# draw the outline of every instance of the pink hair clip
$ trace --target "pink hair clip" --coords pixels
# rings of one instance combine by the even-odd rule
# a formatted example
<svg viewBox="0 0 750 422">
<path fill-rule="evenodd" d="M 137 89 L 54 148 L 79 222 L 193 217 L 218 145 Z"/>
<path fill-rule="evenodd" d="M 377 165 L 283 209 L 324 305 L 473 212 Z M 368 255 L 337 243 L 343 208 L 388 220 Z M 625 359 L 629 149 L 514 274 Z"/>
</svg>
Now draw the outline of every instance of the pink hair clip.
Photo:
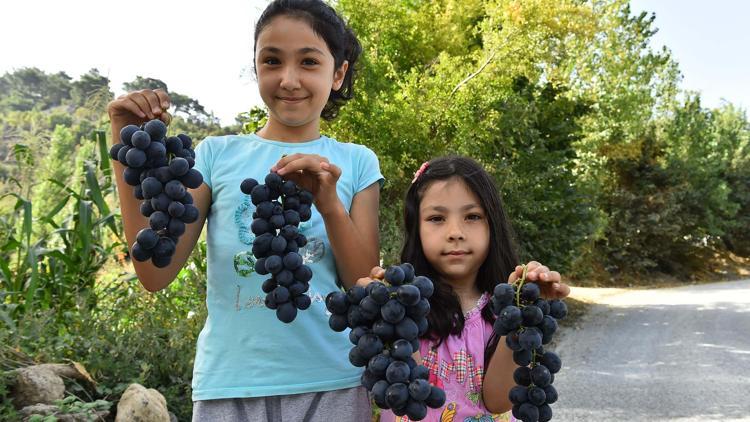
<svg viewBox="0 0 750 422">
<path fill-rule="evenodd" d="M 415 171 L 414 177 L 411 183 L 415 183 L 420 176 L 427 170 L 429 163 L 428 161 L 425 161 L 416 172 Z"/>
</svg>

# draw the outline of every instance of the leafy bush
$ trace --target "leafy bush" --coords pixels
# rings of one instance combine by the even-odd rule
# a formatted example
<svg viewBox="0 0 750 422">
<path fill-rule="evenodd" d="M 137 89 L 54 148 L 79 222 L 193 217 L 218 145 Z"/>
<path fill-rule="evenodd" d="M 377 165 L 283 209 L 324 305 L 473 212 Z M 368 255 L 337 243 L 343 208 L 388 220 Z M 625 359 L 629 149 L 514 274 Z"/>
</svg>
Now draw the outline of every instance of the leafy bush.
<svg viewBox="0 0 750 422">
<path fill-rule="evenodd" d="M 0 350 L 0 362 L 12 362 L 10 351 L 18 350 L 29 356 L 35 362 L 59 362 L 68 359 L 81 362 L 98 383 L 97 391 L 92 394 L 89 401 L 100 399 L 116 403 L 129 384 L 136 382 L 159 391 L 165 396 L 169 409 L 177 415 L 179 420 L 189 420 L 192 411 L 191 388 L 192 370 L 197 337 L 205 319 L 205 243 L 201 242 L 192 255 L 188 264 L 169 287 L 156 294 L 146 292 L 131 275 L 117 267 L 107 268 L 114 274 L 102 279 L 96 289 L 97 307 L 93 309 L 66 312 L 61 319 L 51 310 L 28 313 L 18 318 L 14 329 L 0 330 L 0 343 L 6 346 Z M 12 412 L 9 408 L 0 407 L 0 411 Z"/>
</svg>

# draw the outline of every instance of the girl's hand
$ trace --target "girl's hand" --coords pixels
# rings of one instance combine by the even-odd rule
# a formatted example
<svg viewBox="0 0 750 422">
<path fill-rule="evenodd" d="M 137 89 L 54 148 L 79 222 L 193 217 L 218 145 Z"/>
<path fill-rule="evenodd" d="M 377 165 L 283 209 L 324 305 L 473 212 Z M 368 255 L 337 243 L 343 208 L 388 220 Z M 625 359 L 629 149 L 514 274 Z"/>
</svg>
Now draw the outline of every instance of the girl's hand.
<svg viewBox="0 0 750 422">
<path fill-rule="evenodd" d="M 336 184 L 342 172 L 340 168 L 330 163 L 327 158 L 312 154 L 293 154 L 283 158 L 272 167 L 270 171 L 276 171 L 280 176 L 293 181 L 303 188 L 311 192 L 314 198 L 314 204 L 319 212 L 324 215 L 335 210 L 341 206 L 336 190 Z"/>
<path fill-rule="evenodd" d="M 141 124 L 153 119 L 158 118 L 168 125 L 171 121 L 171 117 L 167 111 L 170 105 L 170 100 L 168 94 L 164 91 L 160 89 L 152 90 L 145 89 L 139 91 L 131 92 L 123 95 L 112 101 L 108 104 L 107 109 L 109 115 L 112 123 L 124 125 L 131 124 Z"/>
<path fill-rule="evenodd" d="M 382 268 L 377 266 L 372 269 L 369 277 L 364 277 L 357 280 L 356 285 L 359 286 L 366 287 L 372 282 L 376 280 L 382 281 L 386 271 Z"/>
<path fill-rule="evenodd" d="M 570 288 L 566 284 L 562 283 L 560 274 L 556 271 L 550 271 L 549 268 L 536 261 L 532 261 L 527 264 L 526 280 L 536 283 L 540 288 L 542 297 L 549 299 L 561 299 L 567 297 L 570 293 Z M 512 283 L 519 279 L 523 276 L 523 266 L 518 265 L 509 277 L 508 282 Z"/>
</svg>

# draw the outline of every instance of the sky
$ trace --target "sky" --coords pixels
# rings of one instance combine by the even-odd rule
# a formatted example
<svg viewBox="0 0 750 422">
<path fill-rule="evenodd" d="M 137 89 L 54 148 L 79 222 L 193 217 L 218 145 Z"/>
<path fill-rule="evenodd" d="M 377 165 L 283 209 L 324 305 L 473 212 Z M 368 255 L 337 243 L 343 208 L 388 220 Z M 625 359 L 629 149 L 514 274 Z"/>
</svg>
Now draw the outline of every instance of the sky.
<svg viewBox="0 0 750 422">
<path fill-rule="evenodd" d="M 226 125 L 233 123 L 237 114 L 261 104 L 252 70 L 252 43 L 254 24 L 268 0 L 216 0 L 210 3 L 168 0 L 132 0 L 125 2 L 82 0 L 25 0 L 0 2 L 0 74 L 24 67 L 37 67 L 49 73 L 64 71 L 75 79 L 93 67 L 109 78 L 116 95 L 122 94 L 122 83 L 134 80 L 137 75 L 161 79 L 173 91 L 195 98 Z M 701 92 L 704 106 L 715 107 L 726 101 L 748 108 L 750 104 L 750 28 L 746 21 L 750 13 L 750 0 L 631 0 L 633 12 L 644 10 L 656 13 L 656 26 L 660 29 L 651 42 L 656 49 L 666 44 L 680 64 L 683 88 Z"/>
<path fill-rule="evenodd" d="M 747 110 L 750 106 L 750 26 L 747 21 L 750 16 L 750 0 L 631 0 L 631 9 L 633 13 L 643 11 L 655 12 L 655 26 L 660 30 L 652 37 L 652 46 L 656 48 L 666 45 L 671 51 L 674 59 L 679 63 L 683 78 L 681 85 L 683 89 L 701 92 L 702 105 L 706 107 L 718 107 L 726 100 Z"/>
<path fill-rule="evenodd" d="M 232 124 L 236 115 L 262 103 L 258 94 L 252 70 L 252 41 L 255 22 L 268 2 L 264 0 L 217 0 L 206 2 L 163 0 L 96 1 L 90 0 L 24 0 L 0 2 L 0 74 L 20 68 L 35 66 L 49 73 L 64 71 L 75 79 L 92 68 L 96 68 L 111 81 L 110 85 L 117 96 L 123 94 L 122 83 L 134 80 L 137 75 L 160 79 L 166 83 L 169 90 L 197 99 L 208 111 L 213 111 L 224 125 Z"/>
</svg>

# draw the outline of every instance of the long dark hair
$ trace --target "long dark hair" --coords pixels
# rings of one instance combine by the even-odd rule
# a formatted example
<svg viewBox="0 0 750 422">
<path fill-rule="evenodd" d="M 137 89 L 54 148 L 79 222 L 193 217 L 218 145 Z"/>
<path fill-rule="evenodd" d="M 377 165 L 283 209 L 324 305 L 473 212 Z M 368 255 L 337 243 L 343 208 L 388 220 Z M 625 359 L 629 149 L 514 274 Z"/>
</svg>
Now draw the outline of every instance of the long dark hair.
<svg viewBox="0 0 750 422">
<path fill-rule="evenodd" d="M 422 246 L 419 227 L 420 223 L 419 207 L 425 191 L 434 182 L 456 178 L 463 182 L 478 198 L 487 217 L 490 234 L 489 238 L 488 255 L 478 271 L 476 282 L 478 289 L 483 293 L 492 294 L 496 285 L 506 281 L 518 263 L 513 232 L 505 211 L 497 188 L 491 176 L 475 161 L 469 158 L 460 156 L 446 156 L 429 161 L 426 168 L 414 181 L 407 192 L 405 199 L 404 228 L 405 240 L 401 255 L 401 262 L 409 262 L 414 266 L 416 274 L 424 275 L 432 279 L 435 286 L 435 292 L 430 299 L 431 311 L 428 316 L 430 330 L 423 336 L 439 343 L 452 334 L 461 334 L 465 322 L 459 299 L 449 284 L 442 281 L 436 271 L 426 258 Z M 482 309 L 482 318 L 491 323 L 495 320 L 489 305 Z M 494 351 L 498 340 L 494 335 L 486 349 L 486 360 Z"/>
<path fill-rule="evenodd" d="M 333 120 L 338 114 L 339 108 L 347 101 L 353 98 L 353 88 L 355 73 L 355 65 L 362 50 L 360 43 L 353 32 L 331 6 L 319 0 L 275 0 L 268 5 L 261 15 L 255 26 L 253 63 L 255 67 L 255 56 L 258 37 L 264 28 L 277 16 L 288 16 L 301 19 L 310 25 L 315 34 L 323 39 L 334 58 L 334 70 L 339 69 L 345 60 L 349 62 L 342 85 L 339 90 L 331 90 L 328 100 L 321 113 L 321 117 L 326 120 Z"/>
</svg>

